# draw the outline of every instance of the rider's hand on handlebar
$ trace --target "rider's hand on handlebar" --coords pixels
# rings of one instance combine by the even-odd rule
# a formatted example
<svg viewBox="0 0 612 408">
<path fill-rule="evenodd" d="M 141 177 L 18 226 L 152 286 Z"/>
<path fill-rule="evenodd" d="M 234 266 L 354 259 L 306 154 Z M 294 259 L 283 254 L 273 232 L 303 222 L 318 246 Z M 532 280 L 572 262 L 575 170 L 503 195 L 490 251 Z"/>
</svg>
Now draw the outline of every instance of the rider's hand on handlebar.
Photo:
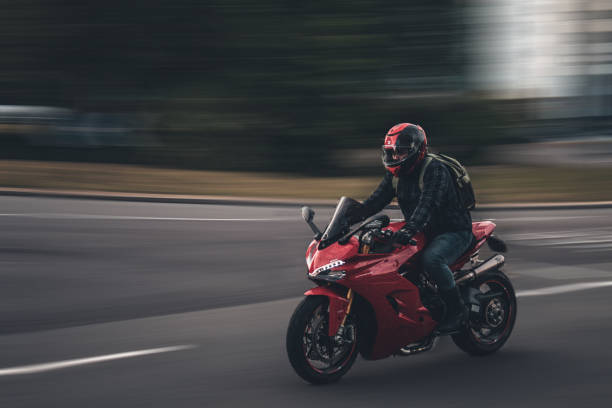
<svg viewBox="0 0 612 408">
<path fill-rule="evenodd" d="M 412 239 L 415 234 L 413 231 L 405 229 L 401 229 L 395 233 L 394 240 L 397 243 L 404 245 L 411 243 Z"/>
</svg>

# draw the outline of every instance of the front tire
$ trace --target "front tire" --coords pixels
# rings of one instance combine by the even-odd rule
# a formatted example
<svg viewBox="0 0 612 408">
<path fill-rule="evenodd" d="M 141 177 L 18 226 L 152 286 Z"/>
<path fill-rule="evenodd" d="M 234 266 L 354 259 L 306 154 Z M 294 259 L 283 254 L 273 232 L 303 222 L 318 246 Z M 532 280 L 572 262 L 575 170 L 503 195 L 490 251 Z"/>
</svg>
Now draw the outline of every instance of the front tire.
<svg viewBox="0 0 612 408">
<path fill-rule="evenodd" d="M 470 355 L 481 356 L 491 354 L 497 351 L 503 346 L 510 336 L 516 320 L 517 306 L 515 291 L 509 278 L 502 271 L 497 271 L 488 273 L 467 284 L 470 290 L 482 296 L 484 300 L 480 303 L 478 312 L 471 310 L 469 323 L 461 332 L 452 336 L 454 343 L 461 349 Z"/>
<path fill-rule="evenodd" d="M 286 340 L 286 347 L 290 363 L 298 375 L 305 380 L 313 384 L 326 384 L 338 381 L 352 366 L 358 354 L 358 338 L 357 327 L 352 316 L 348 317 L 345 326 L 344 335 L 341 340 L 327 336 L 329 316 L 328 299 L 322 296 L 308 296 L 297 307 L 290 320 Z"/>
</svg>

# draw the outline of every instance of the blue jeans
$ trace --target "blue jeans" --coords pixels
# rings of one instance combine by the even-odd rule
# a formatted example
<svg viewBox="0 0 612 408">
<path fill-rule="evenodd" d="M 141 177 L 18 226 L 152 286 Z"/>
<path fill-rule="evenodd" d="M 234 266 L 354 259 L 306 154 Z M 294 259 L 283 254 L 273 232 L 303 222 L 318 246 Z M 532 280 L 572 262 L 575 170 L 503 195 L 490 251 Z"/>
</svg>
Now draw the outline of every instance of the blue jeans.
<svg viewBox="0 0 612 408">
<path fill-rule="evenodd" d="M 438 235 L 428 244 L 423 253 L 422 260 L 424 269 L 441 290 L 447 290 L 452 289 L 455 285 L 453 275 L 448 265 L 452 264 L 463 254 L 468 250 L 472 241 L 472 231 L 464 230 L 466 231 L 449 232 Z"/>
</svg>

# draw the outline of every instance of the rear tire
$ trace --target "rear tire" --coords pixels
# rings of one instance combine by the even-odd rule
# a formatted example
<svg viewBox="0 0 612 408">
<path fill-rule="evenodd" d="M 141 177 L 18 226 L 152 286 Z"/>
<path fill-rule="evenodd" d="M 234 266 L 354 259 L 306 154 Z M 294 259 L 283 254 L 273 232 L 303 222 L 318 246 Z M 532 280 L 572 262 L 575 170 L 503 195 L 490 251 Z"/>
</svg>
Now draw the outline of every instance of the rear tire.
<svg viewBox="0 0 612 408">
<path fill-rule="evenodd" d="M 353 331 L 353 341 L 340 344 L 327 336 L 327 325 L 329 313 L 328 308 L 328 298 L 321 296 L 308 296 L 297 307 L 290 320 L 286 340 L 286 347 L 290 363 L 298 375 L 305 380 L 313 384 L 326 384 L 336 382 L 351 368 L 358 354 L 358 339 L 357 326 L 350 315 L 344 329 Z M 317 360 L 319 356 L 322 360 Z"/>
<path fill-rule="evenodd" d="M 517 306 L 515 292 L 511 282 L 507 276 L 501 271 L 495 271 L 486 274 L 467 284 L 469 287 L 477 289 L 483 294 L 492 293 L 499 293 L 500 295 L 486 301 L 482 304 L 478 319 L 474 319 L 474 314 L 470 312 L 470 320 L 468 324 L 461 332 L 452 336 L 454 343 L 461 349 L 470 355 L 482 356 L 494 353 L 502 347 L 511 335 L 516 320 Z"/>
</svg>

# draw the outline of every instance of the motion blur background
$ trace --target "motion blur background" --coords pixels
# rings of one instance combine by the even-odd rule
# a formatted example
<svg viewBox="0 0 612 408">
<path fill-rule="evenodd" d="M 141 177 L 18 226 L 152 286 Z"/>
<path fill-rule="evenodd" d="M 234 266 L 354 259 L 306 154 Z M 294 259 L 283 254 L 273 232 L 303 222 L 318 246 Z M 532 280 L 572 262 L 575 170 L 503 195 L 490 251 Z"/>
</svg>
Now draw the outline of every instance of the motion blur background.
<svg viewBox="0 0 612 408">
<path fill-rule="evenodd" d="M 424 126 L 434 149 L 456 156 L 471 168 L 481 202 L 505 201 L 612 200 L 609 176 L 612 163 L 612 5 L 607 0 L 373 1 L 306 2 L 230 0 L 204 2 L 177 0 L 75 2 L 30 0 L 0 2 L 0 186 L 261 196 L 334 197 L 344 194 L 366 195 L 383 175 L 378 152 L 385 131 L 397 122 L 410 121 Z"/>
<path fill-rule="evenodd" d="M 560 209 L 542 202 L 612 201 L 612 3 L 608 0 L 438 0 L 382 1 L 180 0 L 114 1 L 0 0 L 0 395 L 0 407 L 311 407 L 313 400 L 340 407 L 407 406 L 457 407 L 463 403 L 494 401 L 495 407 L 604 407 L 612 401 L 612 307 L 612 204 L 572 204 Z M 505 270 L 519 294 L 518 320 L 511 338 L 500 352 L 486 358 L 469 358 L 444 337 L 433 354 L 373 362 L 359 361 L 341 383 L 332 387 L 308 387 L 293 373 L 285 352 L 285 334 L 290 315 L 311 283 L 305 277 L 304 251 L 313 234 L 298 214 L 301 203 L 313 205 L 319 227 L 332 215 L 331 203 L 343 195 L 363 199 L 384 176 L 379 153 L 386 130 L 405 121 L 422 124 L 434 149 L 457 157 L 468 166 L 479 202 L 473 220 L 494 219 L 509 249 Z M 119 192 L 218 196 L 212 200 L 176 203 L 164 196 L 141 199 Z M 124 201 L 94 200 L 85 190 L 122 197 Z M 269 198 L 267 205 L 261 203 L 232 197 Z M 507 209 L 512 202 L 541 204 Z M 402 217 L 398 210 L 386 210 L 392 218 Z"/>
</svg>

